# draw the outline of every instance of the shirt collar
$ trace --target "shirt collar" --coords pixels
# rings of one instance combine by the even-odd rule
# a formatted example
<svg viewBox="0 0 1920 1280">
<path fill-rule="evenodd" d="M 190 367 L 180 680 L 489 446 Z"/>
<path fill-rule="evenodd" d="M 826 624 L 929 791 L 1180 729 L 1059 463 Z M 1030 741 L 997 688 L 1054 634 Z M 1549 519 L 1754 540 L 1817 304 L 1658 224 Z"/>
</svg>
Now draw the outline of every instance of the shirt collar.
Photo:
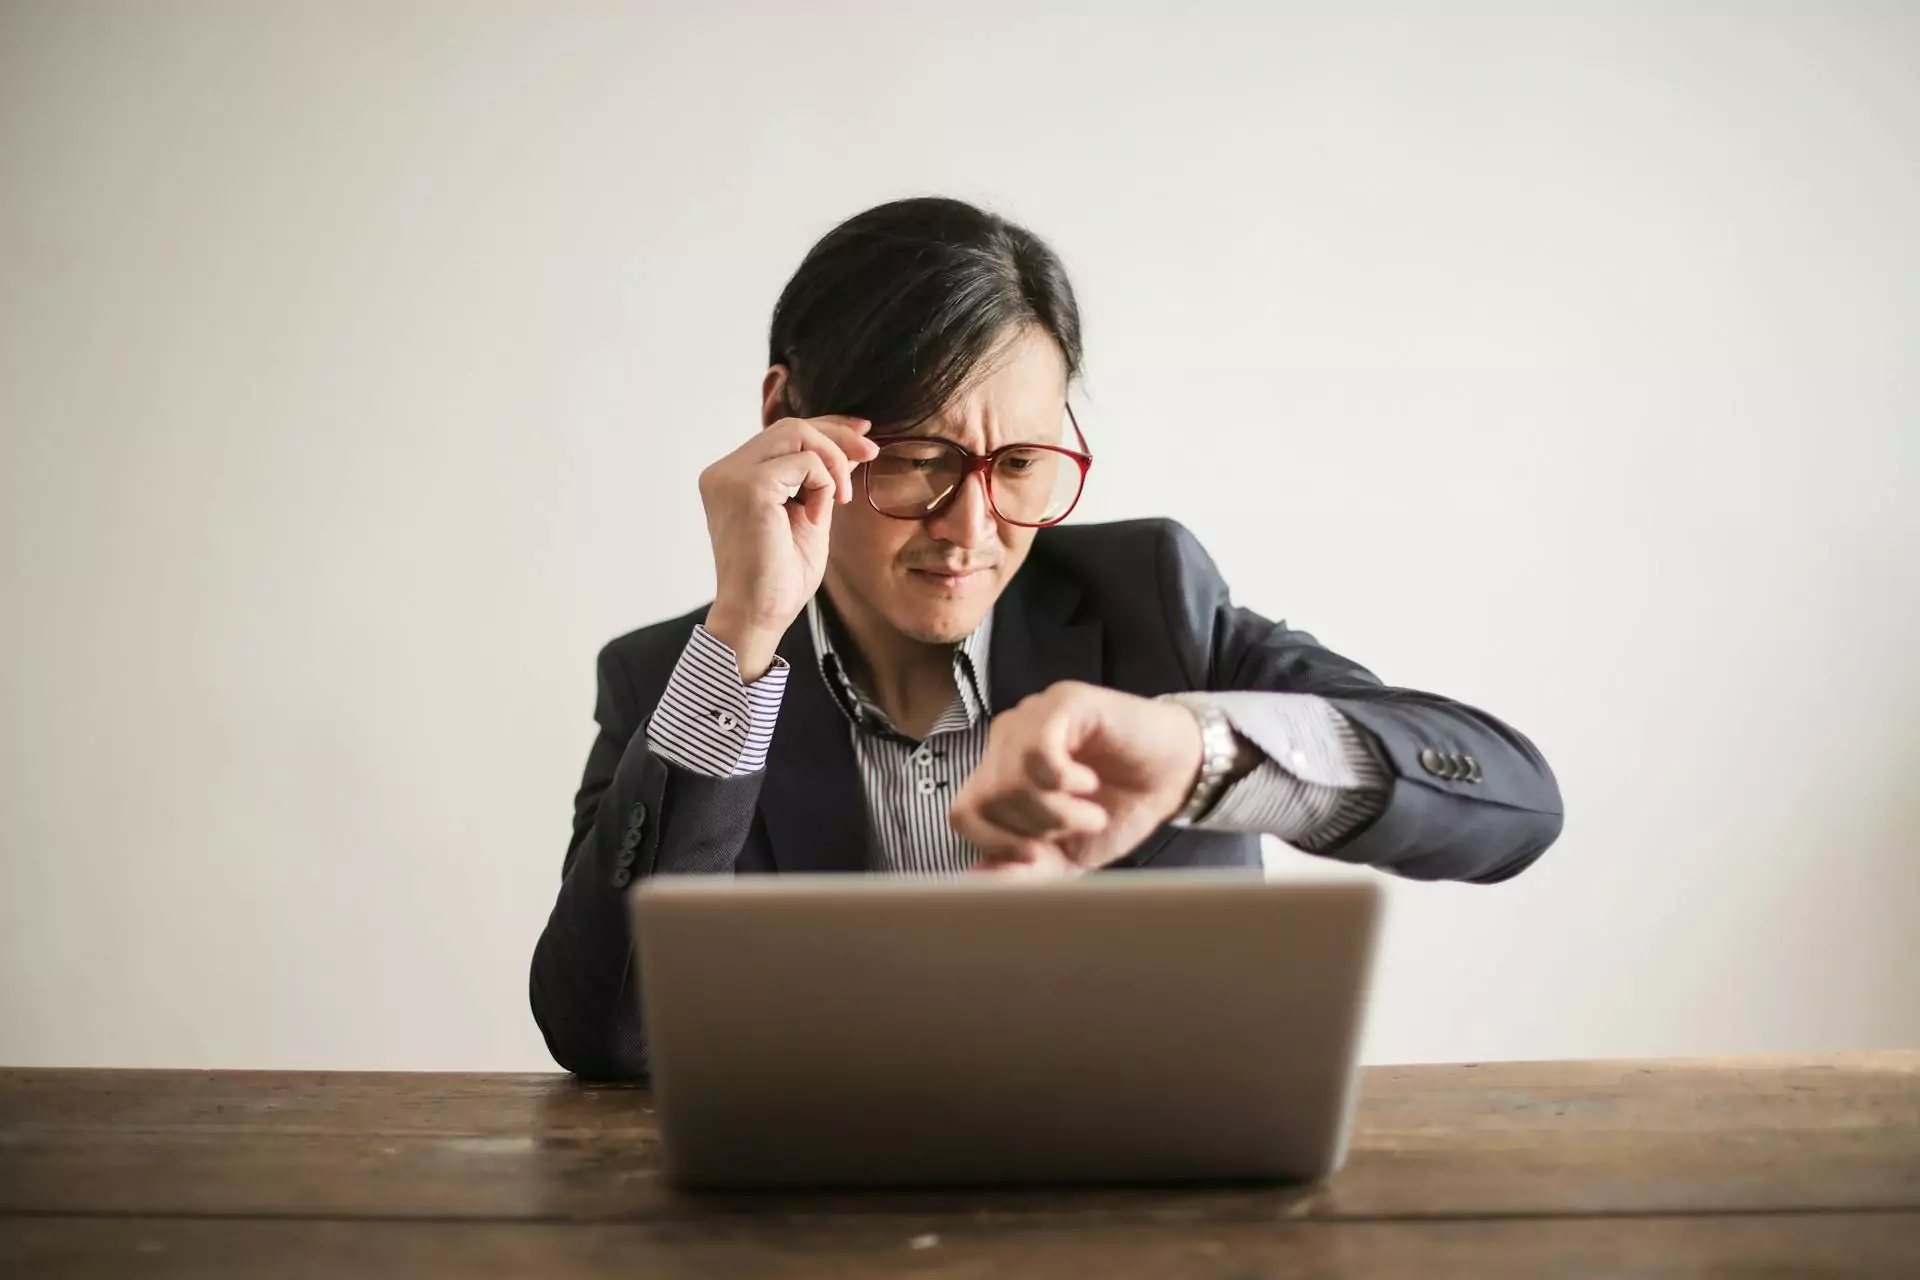
<svg viewBox="0 0 1920 1280">
<path fill-rule="evenodd" d="M 822 591 L 808 601 L 806 612 L 810 634 L 823 678 L 837 705 L 858 730 L 874 732 L 897 732 L 882 710 L 856 684 L 833 643 L 833 632 L 839 624 L 831 615 L 831 607 Z M 968 727 L 992 715 L 987 694 L 993 611 L 989 610 L 977 628 L 954 646 L 953 655 L 955 684 Z"/>
</svg>

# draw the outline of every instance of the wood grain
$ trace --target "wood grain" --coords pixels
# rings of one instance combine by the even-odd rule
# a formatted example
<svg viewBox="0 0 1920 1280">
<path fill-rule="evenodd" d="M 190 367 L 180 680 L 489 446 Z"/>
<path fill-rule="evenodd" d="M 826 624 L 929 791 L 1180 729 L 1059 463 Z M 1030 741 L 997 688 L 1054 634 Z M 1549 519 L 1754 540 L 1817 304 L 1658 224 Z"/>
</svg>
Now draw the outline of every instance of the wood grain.
<svg viewBox="0 0 1920 1280">
<path fill-rule="evenodd" d="M 580 1086 L 561 1077 L 5 1071 L 0 1074 L 0 1211 L 651 1222 L 752 1212 L 790 1217 L 990 1215 L 1001 1221 L 1141 1219 L 1183 1224 L 1264 1220 L 1893 1209 L 1920 1209 L 1920 1052 L 1805 1060 L 1499 1064 L 1374 1068 L 1365 1073 L 1348 1167 L 1324 1187 L 679 1196 L 661 1182 L 652 1101 L 642 1088 Z"/>
<path fill-rule="evenodd" d="M 1887 1213 L 1619 1219 L 1239 1224 L 1209 1227 L 952 1224 L 934 1234 L 889 1221 L 791 1224 L 744 1217 L 713 1224 L 608 1225 L 144 1219 L 0 1218 L 0 1274 L 40 1277 L 260 1275 L 292 1280 L 313 1277 L 597 1277 L 920 1277 L 926 1280 L 966 1280 L 1009 1275 L 1077 1275 L 1112 1280 L 1221 1280 L 1367 1277 L 1373 1280 L 1527 1277 L 1884 1277 L 1911 1280 L 1920 1254 L 1920 1213 Z"/>
<path fill-rule="evenodd" d="M 1348 1168 L 1317 1187 L 1188 1187 L 683 1196 L 662 1184 L 652 1099 L 643 1088 L 583 1086 L 558 1076 L 0 1070 L 0 1275 L 144 1275 L 793 1275 L 978 1277 L 1013 1272 L 1133 1276 L 1920 1275 L 1920 1052 L 1804 1059 L 1377 1067 L 1365 1073 Z"/>
</svg>

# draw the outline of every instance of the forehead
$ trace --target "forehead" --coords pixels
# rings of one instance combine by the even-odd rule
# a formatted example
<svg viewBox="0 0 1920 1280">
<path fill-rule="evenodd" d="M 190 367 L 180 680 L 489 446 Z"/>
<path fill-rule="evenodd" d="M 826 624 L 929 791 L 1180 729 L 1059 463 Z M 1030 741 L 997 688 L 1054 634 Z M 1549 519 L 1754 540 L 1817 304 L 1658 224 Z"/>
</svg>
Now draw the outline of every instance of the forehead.
<svg viewBox="0 0 1920 1280">
<path fill-rule="evenodd" d="M 914 434 L 939 435 L 982 452 L 1015 441 L 1055 442 L 1060 438 L 1066 403 L 1066 371 L 1064 358 L 1050 336 L 1037 327 L 1028 329 L 989 358 L 985 371 L 939 412 L 916 428 Z"/>
</svg>

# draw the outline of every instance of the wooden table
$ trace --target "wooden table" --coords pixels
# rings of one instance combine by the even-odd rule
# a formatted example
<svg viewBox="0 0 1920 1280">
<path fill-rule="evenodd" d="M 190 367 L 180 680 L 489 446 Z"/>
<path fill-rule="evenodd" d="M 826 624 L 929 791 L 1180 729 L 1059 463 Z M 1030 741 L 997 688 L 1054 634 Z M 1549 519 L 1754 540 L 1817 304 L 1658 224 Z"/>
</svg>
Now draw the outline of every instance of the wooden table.
<svg viewBox="0 0 1920 1280">
<path fill-rule="evenodd" d="M 723 1276 L 1068 1274 L 1080 1277 L 1735 1275 L 1920 1275 L 1920 1052 L 1819 1058 L 1382 1067 L 1367 1070 L 1348 1167 L 1320 1187 L 682 1195 L 661 1183 L 650 1095 L 634 1087 L 586 1087 L 552 1076 L 0 1070 L 0 1276 L 193 1275 Z"/>
</svg>

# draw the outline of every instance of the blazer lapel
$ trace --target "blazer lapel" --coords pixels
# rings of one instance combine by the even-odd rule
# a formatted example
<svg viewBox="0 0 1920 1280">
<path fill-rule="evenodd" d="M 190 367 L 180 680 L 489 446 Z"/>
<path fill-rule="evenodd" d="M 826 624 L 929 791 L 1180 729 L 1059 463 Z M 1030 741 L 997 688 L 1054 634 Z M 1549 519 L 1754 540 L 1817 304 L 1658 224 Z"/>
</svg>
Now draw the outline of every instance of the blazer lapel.
<svg viewBox="0 0 1920 1280">
<path fill-rule="evenodd" d="M 1030 561 L 1010 584 L 995 608 L 989 679 L 993 714 L 1004 713 L 1024 698 L 1062 680 L 1102 683 L 1103 632 L 1097 619 L 1074 617 L 1084 592 L 1080 585 Z"/>
<path fill-rule="evenodd" d="M 1084 590 L 1076 583 L 1031 564 L 1014 581 L 997 606 L 990 659 L 993 709 L 996 714 L 1063 679 L 1103 685 L 1103 630 L 1096 617 L 1075 617 Z M 1112 866 L 1126 867 L 1150 864 L 1180 832 L 1163 823 Z"/>
<path fill-rule="evenodd" d="M 781 873 L 854 872 L 866 870 L 866 803 L 851 743 L 851 727 L 826 687 L 804 613 L 787 632 L 778 651 L 792 667 L 770 748 L 767 775 L 762 784 L 760 807 L 776 867 Z"/>
<path fill-rule="evenodd" d="M 804 614 L 788 631 L 778 651 L 793 666 L 773 738 L 759 803 L 775 864 L 781 873 L 863 871 L 867 863 L 866 801 L 854 755 L 849 724 L 826 687 Z M 996 604 L 989 667 L 989 694 L 995 715 L 1062 679 L 1101 683 L 1104 639 L 1098 619 L 1075 617 L 1083 592 L 1079 585 L 1030 560 Z"/>
</svg>

